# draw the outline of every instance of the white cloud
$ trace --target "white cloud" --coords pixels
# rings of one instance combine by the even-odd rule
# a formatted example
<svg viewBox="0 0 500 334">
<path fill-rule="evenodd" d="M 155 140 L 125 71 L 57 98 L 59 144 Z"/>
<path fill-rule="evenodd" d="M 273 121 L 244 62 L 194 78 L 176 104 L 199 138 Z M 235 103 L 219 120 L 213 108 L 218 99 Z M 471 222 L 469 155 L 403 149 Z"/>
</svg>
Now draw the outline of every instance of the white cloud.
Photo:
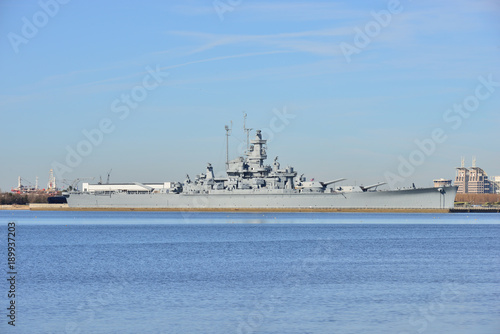
<svg viewBox="0 0 500 334">
<path fill-rule="evenodd" d="M 258 46 L 270 47 L 281 50 L 296 51 L 325 56 L 334 56 L 340 53 L 337 45 L 341 36 L 349 36 L 351 29 L 345 28 L 336 28 L 332 29 L 328 29 L 309 31 L 282 33 L 265 35 L 221 34 L 213 34 L 201 32 L 179 31 L 172 31 L 168 34 L 190 37 L 195 39 L 202 40 L 202 44 L 190 52 L 192 54 L 198 53 L 224 46 L 239 45 L 245 45 L 253 47 Z"/>
</svg>

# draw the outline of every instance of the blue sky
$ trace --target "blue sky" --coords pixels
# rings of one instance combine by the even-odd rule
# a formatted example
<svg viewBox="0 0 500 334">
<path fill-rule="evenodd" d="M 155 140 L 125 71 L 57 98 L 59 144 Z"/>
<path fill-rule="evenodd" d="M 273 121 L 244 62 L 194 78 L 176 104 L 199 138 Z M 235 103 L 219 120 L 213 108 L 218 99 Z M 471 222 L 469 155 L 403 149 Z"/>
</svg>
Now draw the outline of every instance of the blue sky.
<svg viewBox="0 0 500 334">
<path fill-rule="evenodd" d="M 207 162 L 211 162 L 218 173 L 223 173 L 225 158 L 225 125 L 233 121 L 230 155 L 236 157 L 245 137 L 242 130 L 243 111 L 248 114 L 247 125 L 272 137 L 268 151 L 270 163 L 277 154 L 283 167 L 290 164 L 309 178 L 324 180 L 346 177 L 346 184 L 367 184 L 389 180 L 392 186 L 430 186 L 434 178 L 453 178 L 462 155 L 470 167 L 472 155 L 489 175 L 500 175 L 499 133 L 500 123 L 500 6 L 497 1 L 258 1 L 113 1 L 97 2 L 60 0 L 22 1 L 7 0 L 0 3 L 0 120 L 0 188 L 5 191 L 16 185 L 19 175 L 33 183 L 37 175 L 42 186 L 47 182 L 49 169 L 55 168 L 59 180 L 104 176 L 112 168 L 111 181 L 160 181 L 183 180 L 187 172 L 193 176 L 203 171 Z M 67 160 L 72 150 L 81 158 Z M 94 134 L 93 143 L 84 133 Z M 441 130 L 435 139 L 432 134 L 436 129 Z M 415 141 L 429 144 L 419 147 Z"/>
</svg>

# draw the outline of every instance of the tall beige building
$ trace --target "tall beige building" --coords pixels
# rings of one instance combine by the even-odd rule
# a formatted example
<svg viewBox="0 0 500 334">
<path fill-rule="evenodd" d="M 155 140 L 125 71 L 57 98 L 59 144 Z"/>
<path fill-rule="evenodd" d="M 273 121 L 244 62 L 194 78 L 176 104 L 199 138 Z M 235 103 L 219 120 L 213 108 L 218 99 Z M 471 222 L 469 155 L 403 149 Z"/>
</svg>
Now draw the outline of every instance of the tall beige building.
<svg viewBox="0 0 500 334">
<path fill-rule="evenodd" d="M 490 193 L 490 183 L 487 176 L 486 172 L 482 169 L 478 167 L 471 167 L 469 170 L 468 193 Z"/>
<path fill-rule="evenodd" d="M 458 187 L 457 193 L 467 193 L 468 191 L 468 169 L 464 167 L 459 167 L 461 168 L 456 168 L 457 170 L 455 180 L 455 186 L 459 186 Z"/>
<path fill-rule="evenodd" d="M 456 168 L 455 185 L 459 187 L 457 193 L 474 193 L 478 194 L 487 193 L 491 193 L 492 191 L 491 183 L 488 178 L 487 174 L 482 168 L 476 167 L 476 160 L 474 156 L 472 165 L 469 169 L 465 167 L 464 158 L 462 158 L 461 167 Z"/>
</svg>

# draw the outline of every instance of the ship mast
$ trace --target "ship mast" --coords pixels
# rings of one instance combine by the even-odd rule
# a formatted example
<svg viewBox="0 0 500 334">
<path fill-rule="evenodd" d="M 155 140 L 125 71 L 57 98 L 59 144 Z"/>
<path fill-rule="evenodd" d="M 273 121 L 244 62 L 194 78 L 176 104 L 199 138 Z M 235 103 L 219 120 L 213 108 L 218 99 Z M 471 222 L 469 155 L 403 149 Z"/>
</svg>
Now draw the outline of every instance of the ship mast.
<svg viewBox="0 0 500 334">
<path fill-rule="evenodd" d="M 225 125 L 226 137 L 226 169 L 230 168 L 229 167 L 229 162 L 228 147 L 229 137 L 231 133 L 232 129 L 232 120 L 231 123 L 231 127 L 230 127 L 227 125 Z"/>
<path fill-rule="evenodd" d="M 250 128 L 246 128 L 246 121 L 247 115 L 244 111 L 243 115 L 244 119 L 243 126 L 243 128 L 246 133 L 246 148 L 248 152 L 249 146 L 249 134 L 252 129 Z"/>
</svg>

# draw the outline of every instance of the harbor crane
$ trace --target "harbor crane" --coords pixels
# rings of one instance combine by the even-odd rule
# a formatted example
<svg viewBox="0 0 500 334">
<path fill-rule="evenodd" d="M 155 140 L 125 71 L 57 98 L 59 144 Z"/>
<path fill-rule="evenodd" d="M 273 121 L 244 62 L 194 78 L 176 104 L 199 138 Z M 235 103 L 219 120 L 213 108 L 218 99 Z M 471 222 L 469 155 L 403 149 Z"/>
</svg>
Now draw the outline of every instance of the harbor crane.
<svg viewBox="0 0 500 334">
<path fill-rule="evenodd" d="M 111 168 L 107 174 L 107 180 L 106 184 L 109 184 L 110 179 L 110 175 L 112 170 Z"/>
<path fill-rule="evenodd" d="M 110 178 L 111 173 L 112 169 L 110 169 L 107 174 L 107 177 L 106 184 L 109 184 Z M 99 180 L 98 184 L 103 184 L 102 180 L 102 176 L 100 176 L 100 180 Z"/>
</svg>

